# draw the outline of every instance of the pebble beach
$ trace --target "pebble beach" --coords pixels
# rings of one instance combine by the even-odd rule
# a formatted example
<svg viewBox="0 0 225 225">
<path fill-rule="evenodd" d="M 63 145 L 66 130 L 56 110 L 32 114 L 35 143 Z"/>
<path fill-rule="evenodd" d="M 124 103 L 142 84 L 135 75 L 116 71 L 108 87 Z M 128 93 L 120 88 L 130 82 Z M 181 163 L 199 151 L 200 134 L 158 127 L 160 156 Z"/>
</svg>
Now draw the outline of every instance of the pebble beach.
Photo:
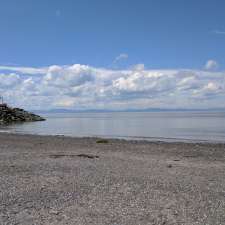
<svg viewBox="0 0 225 225">
<path fill-rule="evenodd" d="M 33 224 L 38 225 L 52 224 L 103 225 L 186 225 L 221 225 L 225 223 L 225 144 L 207 143 L 176 143 L 118 140 L 114 139 L 100 140 L 96 138 L 73 138 L 61 136 L 45 136 L 12 134 L 0 133 L 0 225 L 16 224 L 29 225 Z"/>
</svg>

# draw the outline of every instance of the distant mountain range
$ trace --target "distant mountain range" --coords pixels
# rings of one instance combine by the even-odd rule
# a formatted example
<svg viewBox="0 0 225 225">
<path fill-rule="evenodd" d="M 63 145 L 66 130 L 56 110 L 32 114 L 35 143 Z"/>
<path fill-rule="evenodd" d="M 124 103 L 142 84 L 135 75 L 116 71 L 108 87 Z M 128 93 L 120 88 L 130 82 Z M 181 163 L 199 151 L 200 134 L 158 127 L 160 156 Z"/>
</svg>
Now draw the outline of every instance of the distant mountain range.
<svg viewBox="0 0 225 225">
<path fill-rule="evenodd" d="M 65 109 L 57 108 L 59 109 L 41 110 L 29 110 L 36 113 L 102 113 L 121 112 L 199 112 L 197 111 L 204 112 L 225 112 L 225 108 L 221 108 L 205 109 L 181 109 L 183 108 L 171 109 L 154 108 L 138 109 L 134 109 L 116 110 L 98 109 L 77 110 L 68 109 Z"/>
</svg>

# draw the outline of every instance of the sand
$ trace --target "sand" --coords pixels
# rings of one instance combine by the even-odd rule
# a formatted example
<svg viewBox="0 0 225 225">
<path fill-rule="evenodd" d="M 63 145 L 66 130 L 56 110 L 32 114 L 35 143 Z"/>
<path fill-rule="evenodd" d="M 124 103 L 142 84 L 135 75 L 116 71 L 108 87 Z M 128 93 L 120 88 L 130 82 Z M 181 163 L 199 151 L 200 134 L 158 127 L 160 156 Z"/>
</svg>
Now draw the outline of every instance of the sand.
<svg viewBox="0 0 225 225">
<path fill-rule="evenodd" d="M 156 224 L 167 225 L 178 224 L 193 225 L 197 224 L 208 225 L 225 224 L 225 144 L 195 143 L 172 143 L 137 141 L 111 140 L 107 143 L 96 143 L 97 138 L 72 138 L 60 136 L 40 136 L 7 134 L 1 133 L 0 138 L 0 225 L 13 224 L 32 225 L 47 224 L 112 225 L 145 225 Z"/>
</svg>

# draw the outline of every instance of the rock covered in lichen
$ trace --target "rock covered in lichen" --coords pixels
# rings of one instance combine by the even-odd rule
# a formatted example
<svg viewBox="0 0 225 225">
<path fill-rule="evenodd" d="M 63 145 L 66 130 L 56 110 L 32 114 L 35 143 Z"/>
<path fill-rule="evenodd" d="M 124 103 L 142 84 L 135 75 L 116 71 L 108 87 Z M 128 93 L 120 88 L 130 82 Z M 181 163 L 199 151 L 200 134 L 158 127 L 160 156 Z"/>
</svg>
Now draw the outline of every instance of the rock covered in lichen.
<svg viewBox="0 0 225 225">
<path fill-rule="evenodd" d="M 0 105 L 0 124 L 7 124 L 19 122 L 28 122 L 39 121 L 43 121 L 46 120 L 42 117 L 38 115 L 31 113 L 19 108 L 13 108 L 9 107 L 6 105 Z"/>
</svg>

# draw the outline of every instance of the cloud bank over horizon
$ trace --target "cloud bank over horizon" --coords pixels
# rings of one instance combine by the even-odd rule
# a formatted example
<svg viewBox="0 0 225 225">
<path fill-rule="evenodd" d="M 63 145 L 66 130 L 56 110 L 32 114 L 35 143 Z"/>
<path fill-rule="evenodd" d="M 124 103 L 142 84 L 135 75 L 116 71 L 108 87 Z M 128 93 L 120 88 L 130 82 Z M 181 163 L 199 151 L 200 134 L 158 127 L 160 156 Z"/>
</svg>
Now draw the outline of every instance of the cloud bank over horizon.
<svg viewBox="0 0 225 225">
<path fill-rule="evenodd" d="M 78 64 L 61 66 L 55 65 L 41 68 L 25 67 L 0 66 L 0 95 L 4 96 L 5 101 L 12 105 L 29 109 L 52 109 L 56 108 L 77 109 L 110 109 L 114 110 L 133 109 L 158 108 L 205 108 L 225 108 L 225 72 L 221 72 L 214 70 L 207 70 L 217 67 L 217 62 L 210 60 L 204 70 L 184 69 L 162 70 L 147 70 L 142 64 L 136 65 L 126 70 L 115 70 L 103 68 L 98 68 L 87 65 Z"/>
</svg>

